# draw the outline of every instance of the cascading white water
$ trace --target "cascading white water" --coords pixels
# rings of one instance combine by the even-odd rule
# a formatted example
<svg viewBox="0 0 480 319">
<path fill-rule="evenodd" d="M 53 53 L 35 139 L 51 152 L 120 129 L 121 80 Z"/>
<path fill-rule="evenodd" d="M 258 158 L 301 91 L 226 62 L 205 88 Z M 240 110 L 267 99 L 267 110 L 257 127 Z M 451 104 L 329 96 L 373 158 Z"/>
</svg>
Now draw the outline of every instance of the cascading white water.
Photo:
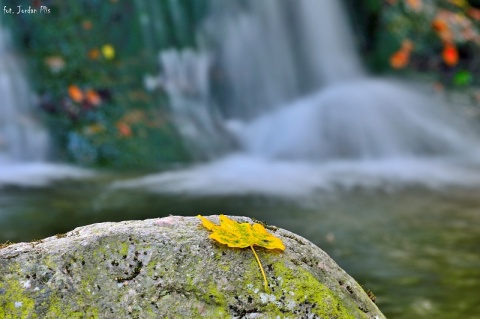
<svg viewBox="0 0 480 319">
<path fill-rule="evenodd" d="M 458 183 L 478 185 L 478 156 L 480 145 L 478 136 L 463 119 L 459 118 L 439 101 L 404 85 L 386 79 L 371 79 L 364 72 L 354 48 L 353 38 L 339 0 L 301 0 L 297 1 L 263 0 L 229 1 L 213 0 L 211 14 L 199 30 L 199 54 L 208 54 L 224 89 L 221 95 L 220 106 L 224 124 L 237 139 L 240 146 L 239 153 L 189 170 L 152 176 L 121 185 L 137 187 L 142 185 L 162 191 L 177 191 L 199 193 L 226 193 L 253 192 L 276 193 L 285 195 L 337 185 L 378 185 L 409 182 L 431 185 Z M 169 62 L 164 59 L 161 64 L 164 70 L 170 69 Z M 208 92 L 210 102 L 217 92 Z M 201 84 L 209 79 L 204 76 Z M 184 78 L 199 78 L 191 75 Z"/>
<path fill-rule="evenodd" d="M 261 1 L 247 1 L 241 7 L 236 3 L 220 1 L 214 6 L 215 10 L 205 24 L 206 38 L 213 42 L 218 65 L 224 76 L 229 96 L 223 102 L 228 105 L 224 108 L 226 116 L 230 118 L 250 119 L 276 109 L 297 98 L 329 84 L 360 78 L 364 73 L 359 59 L 355 51 L 353 39 L 348 29 L 348 23 L 343 15 L 340 1 L 328 1 L 305 0 L 296 2 L 271 0 Z"/>
<path fill-rule="evenodd" d="M 300 99 L 275 112 L 264 115 L 246 124 L 235 122 L 233 128 L 248 153 L 270 158 L 323 161 L 388 159 L 395 158 L 417 158 L 455 156 L 467 156 L 477 151 L 478 144 L 473 133 L 465 122 L 449 113 L 440 102 L 422 95 L 399 83 L 394 83 L 383 80 L 364 79 L 330 86 L 321 90 L 317 94 Z"/>
<path fill-rule="evenodd" d="M 435 101 L 391 81 L 367 79 L 356 53 L 340 1 L 332 0 L 304 0 L 296 2 L 272 0 L 254 1 L 241 2 L 212 1 L 212 13 L 199 33 L 203 41 L 198 52 L 168 50 L 160 54 L 165 88 L 170 97 L 175 117 L 182 120 L 179 127 L 188 140 L 194 140 L 197 147 L 211 153 L 207 145 L 219 147 L 218 118 L 212 116 L 209 70 L 214 62 L 222 74 L 227 91 L 222 110 L 227 126 L 237 138 L 244 151 L 261 157 L 318 160 L 386 158 L 445 155 L 468 152 L 472 147 L 472 135 L 464 125 L 455 122 L 440 101 Z"/>
<path fill-rule="evenodd" d="M 230 119 L 228 125 L 239 139 L 245 151 L 262 157 L 312 160 L 365 159 L 449 155 L 471 151 L 473 134 L 462 124 L 456 122 L 441 103 L 391 81 L 368 79 L 363 70 L 353 45 L 353 40 L 339 0 L 304 0 L 295 2 L 270 0 L 262 1 L 251 0 L 244 10 L 225 11 L 207 22 L 207 32 L 213 33 L 218 52 L 220 64 L 225 70 L 227 82 L 233 93 L 228 101 L 227 115 Z"/>
<path fill-rule="evenodd" d="M 31 110 L 34 100 L 34 96 L 29 87 L 16 54 L 13 49 L 11 41 L 11 35 L 7 30 L 0 26 L 0 95 L 2 98 L 0 105 L 0 163 L 5 162 L 41 161 L 46 159 L 48 150 L 48 133 L 33 115 Z"/>
<path fill-rule="evenodd" d="M 211 103 L 209 81 L 209 72 L 211 65 L 211 60 L 209 55 L 204 53 L 186 49 L 180 52 L 173 50 L 168 50 L 160 54 L 160 63 L 164 66 L 163 75 L 159 80 L 167 93 L 170 99 L 171 112 L 181 135 L 184 139 L 187 146 L 198 158 L 205 159 L 211 159 L 217 156 L 227 147 L 228 139 L 223 138 L 220 133 L 223 128 L 218 112 L 214 109 L 209 107 Z"/>
</svg>

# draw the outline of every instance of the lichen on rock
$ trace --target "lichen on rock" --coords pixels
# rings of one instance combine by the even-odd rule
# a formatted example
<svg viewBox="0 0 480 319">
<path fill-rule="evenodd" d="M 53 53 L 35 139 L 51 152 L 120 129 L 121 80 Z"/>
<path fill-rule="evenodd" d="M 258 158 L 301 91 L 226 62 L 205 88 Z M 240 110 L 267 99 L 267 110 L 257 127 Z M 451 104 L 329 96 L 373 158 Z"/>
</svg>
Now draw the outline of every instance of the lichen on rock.
<svg viewBox="0 0 480 319">
<path fill-rule="evenodd" d="M 200 221 L 193 217 L 170 216 L 165 218 L 115 223 L 101 223 L 78 228 L 61 237 L 52 236 L 37 243 L 24 243 L 14 244 L 0 250 L 0 318 L 170 318 L 385 318 L 361 287 L 324 252 L 306 239 L 282 229 L 275 228 L 272 232 L 283 241 L 286 247 L 285 252 L 273 252 L 259 248 L 257 251 L 264 265 L 269 284 L 269 292 L 264 291 L 262 278 L 251 250 L 228 248 L 209 239 L 207 231 L 200 226 Z M 247 217 L 231 217 L 239 222 L 253 222 Z"/>
</svg>

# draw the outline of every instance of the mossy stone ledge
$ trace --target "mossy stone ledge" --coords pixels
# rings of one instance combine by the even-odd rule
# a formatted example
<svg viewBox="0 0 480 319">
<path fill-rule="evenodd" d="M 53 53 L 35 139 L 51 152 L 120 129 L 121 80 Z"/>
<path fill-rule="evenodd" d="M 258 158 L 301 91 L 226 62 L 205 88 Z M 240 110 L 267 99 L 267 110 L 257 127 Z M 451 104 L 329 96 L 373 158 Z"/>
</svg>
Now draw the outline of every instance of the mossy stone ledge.
<svg viewBox="0 0 480 319">
<path fill-rule="evenodd" d="M 208 239 L 209 233 L 195 217 L 170 216 L 165 218 L 113 223 L 100 223 L 77 228 L 64 235 L 50 237 L 37 242 L 12 244 L 0 250 L 0 318 L 40 318 L 44 319 L 53 318 L 235 318 L 357 318 L 380 319 L 385 318 L 356 281 L 344 271 L 322 250 L 307 240 L 283 229 L 268 227 L 271 232 L 282 240 L 286 247 L 284 252 L 256 249 L 268 277 L 269 291 L 265 291 L 261 273 L 250 249 L 232 249 Z M 254 223 L 247 217 L 231 216 L 236 221 Z M 207 216 L 211 221 L 218 222 L 218 216 Z"/>
</svg>

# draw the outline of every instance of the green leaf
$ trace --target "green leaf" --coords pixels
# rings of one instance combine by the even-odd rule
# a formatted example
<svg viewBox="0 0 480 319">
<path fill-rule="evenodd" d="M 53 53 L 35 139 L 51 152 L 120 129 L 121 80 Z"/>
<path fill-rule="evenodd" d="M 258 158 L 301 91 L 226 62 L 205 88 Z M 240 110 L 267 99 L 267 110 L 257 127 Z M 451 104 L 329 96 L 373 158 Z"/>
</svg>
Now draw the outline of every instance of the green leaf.
<svg viewBox="0 0 480 319">
<path fill-rule="evenodd" d="M 454 75 L 453 80 L 454 85 L 459 86 L 466 86 L 472 83 L 473 78 L 472 74 L 468 71 L 464 70 L 460 70 L 462 71 L 459 71 Z"/>
</svg>

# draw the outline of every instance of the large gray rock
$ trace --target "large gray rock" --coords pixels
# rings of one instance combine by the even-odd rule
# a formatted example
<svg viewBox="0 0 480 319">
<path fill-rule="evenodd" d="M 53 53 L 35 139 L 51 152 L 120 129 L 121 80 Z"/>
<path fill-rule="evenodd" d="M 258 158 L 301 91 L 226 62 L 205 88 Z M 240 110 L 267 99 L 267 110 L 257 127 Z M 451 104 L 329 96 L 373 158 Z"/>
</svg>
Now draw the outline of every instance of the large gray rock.
<svg viewBox="0 0 480 319">
<path fill-rule="evenodd" d="M 38 242 L 14 244 L 0 250 L 0 318 L 110 318 L 114 319 L 135 318 L 385 318 L 356 281 L 341 269 L 327 254 L 307 240 L 286 230 L 268 227 L 287 246 L 284 252 L 268 251 L 262 248 L 256 249 L 266 272 L 271 290 L 265 291 L 262 277 L 251 249 L 232 249 L 208 239 L 209 232 L 196 217 L 172 217 L 115 223 L 101 223 L 78 228 L 62 236 L 50 237 Z M 231 217 L 237 221 L 253 222 L 247 217 Z M 210 216 L 211 221 L 218 222 L 218 216 Z"/>
</svg>

